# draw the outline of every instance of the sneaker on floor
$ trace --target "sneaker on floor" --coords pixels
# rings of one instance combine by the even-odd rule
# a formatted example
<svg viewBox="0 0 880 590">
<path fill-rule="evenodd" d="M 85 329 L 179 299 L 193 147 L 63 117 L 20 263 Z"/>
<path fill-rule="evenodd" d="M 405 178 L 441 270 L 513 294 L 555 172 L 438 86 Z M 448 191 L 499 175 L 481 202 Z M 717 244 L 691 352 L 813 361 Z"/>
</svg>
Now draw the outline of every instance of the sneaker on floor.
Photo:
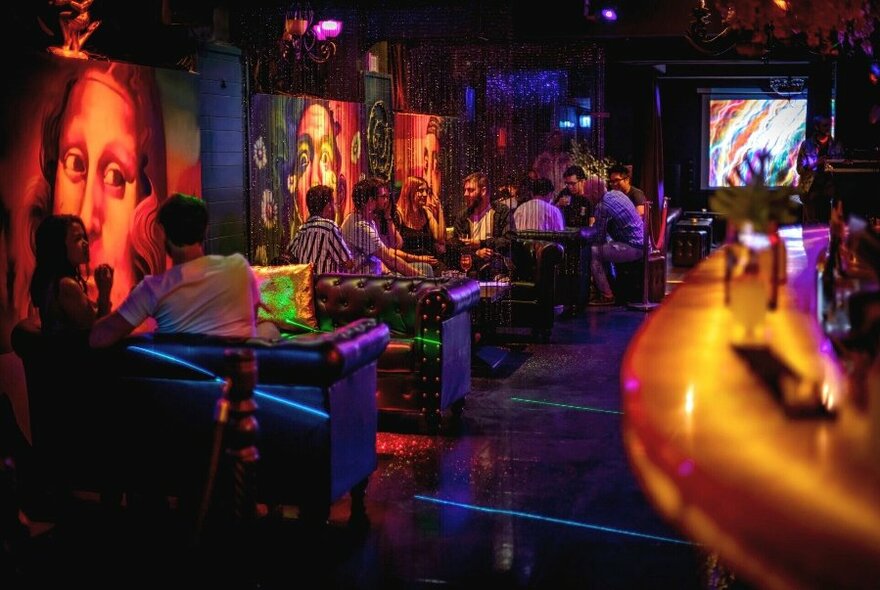
<svg viewBox="0 0 880 590">
<path fill-rule="evenodd" d="M 604 296 L 600 294 L 594 297 L 591 297 L 587 304 L 589 307 L 602 306 L 612 306 L 616 304 L 614 296 Z"/>
</svg>

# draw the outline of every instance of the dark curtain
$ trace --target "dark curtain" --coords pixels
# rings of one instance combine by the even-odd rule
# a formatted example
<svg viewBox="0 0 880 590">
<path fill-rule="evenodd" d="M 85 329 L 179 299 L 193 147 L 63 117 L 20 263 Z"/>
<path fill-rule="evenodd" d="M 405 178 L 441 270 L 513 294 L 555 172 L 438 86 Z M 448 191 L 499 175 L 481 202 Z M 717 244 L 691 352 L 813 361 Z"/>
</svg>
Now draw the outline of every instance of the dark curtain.
<svg viewBox="0 0 880 590">
<path fill-rule="evenodd" d="M 663 137 L 662 132 L 662 115 L 659 84 L 656 75 L 652 75 L 649 80 L 650 90 L 646 95 L 651 102 L 646 110 L 649 114 L 647 125 L 647 136 L 644 145 L 642 172 L 639 184 L 644 190 L 652 208 L 651 225 L 654 242 L 659 248 L 663 248 L 662 240 L 665 233 L 665 216 L 663 212 L 663 206 L 665 194 L 664 185 Z"/>
<path fill-rule="evenodd" d="M 391 72 L 393 83 L 393 107 L 395 111 L 404 112 L 410 111 L 407 89 L 409 85 L 409 79 L 406 74 L 406 48 L 400 43 L 389 44 L 389 68 Z"/>
</svg>

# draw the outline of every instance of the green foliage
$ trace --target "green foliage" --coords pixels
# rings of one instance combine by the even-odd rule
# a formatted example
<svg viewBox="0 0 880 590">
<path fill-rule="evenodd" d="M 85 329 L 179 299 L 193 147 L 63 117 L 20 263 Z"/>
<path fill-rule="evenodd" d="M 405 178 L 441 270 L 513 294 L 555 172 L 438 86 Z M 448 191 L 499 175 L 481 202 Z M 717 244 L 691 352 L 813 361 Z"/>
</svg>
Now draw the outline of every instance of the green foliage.
<svg viewBox="0 0 880 590">
<path fill-rule="evenodd" d="M 606 178 L 608 168 L 617 163 L 613 159 L 605 157 L 599 157 L 593 154 L 586 145 L 573 141 L 571 148 L 571 154 L 573 163 L 581 167 L 584 171 L 587 177 L 596 176 L 603 179 Z"/>
<path fill-rule="evenodd" d="M 749 170 L 749 179 L 744 186 L 735 186 L 720 188 L 708 199 L 711 210 L 725 215 L 730 222 L 736 225 L 741 225 L 747 222 L 751 223 L 755 231 L 766 232 L 773 226 L 796 222 L 796 204 L 791 197 L 797 193 L 797 188 L 788 186 L 775 188 L 768 187 L 765 183 L 765 165 L 770 156 L 765 152 L 758 152 L 753 159 L 746 159 L 745 163 Z M 738 169 L 741 184 L 744 179 Z M 728 184 L 737 184 L 732 178 Z"/>
</svg>

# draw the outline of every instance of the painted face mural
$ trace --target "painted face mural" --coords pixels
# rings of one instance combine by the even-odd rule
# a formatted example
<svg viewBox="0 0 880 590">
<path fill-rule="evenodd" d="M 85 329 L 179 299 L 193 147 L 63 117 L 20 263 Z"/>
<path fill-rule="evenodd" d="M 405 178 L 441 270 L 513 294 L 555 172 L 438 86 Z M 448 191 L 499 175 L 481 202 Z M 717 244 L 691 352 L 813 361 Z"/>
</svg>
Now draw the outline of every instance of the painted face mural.
<svg viewBox="0 0 880 590">
<path fill-rule="evenodd" d="M 9 221 L 0 226 L 0 270 L 7 278 L 0 290 L 0 349 L 8 350 L 8 336 L 16 321 L 30 313 L 29 283 L 34 267 L 33 235 L 42 220 L 50 214 L 73 214 L 82 218 L 88 245 L 88 262 L 92 269 L 103 263 L 113 266 L 115 277 L 110 299 L 116 308 L 142 276 L 161 272 L 167 267 L 162 234 L 155 221 L 157 208 L 172 191 L 201 195 L 200 136 L 198 124 L 197 78 L 190 74 L 119 63 L 59 59 L 51 56 L 34 56 L 11 71 L 9 82 L 1 91 L 3 135 L 0 139 L 0 216 Z"/>
<path fill-rule="evenodd" d="M 313 104 L 307 107 L 300 118 L 297 135 L 295 162 L 292 174 L 295 178 L 293 185 L 295 192 L 296 207 L 301 223 L 307 218 L 306 193 L 311 186 L 324 185 L 334 188 L 334 194 L 338 194 L 338 175 L 341 163 L 336 141 L 337 132 L 330 111 L 322 104 Z"/>
<path fill-rule="evenodd" d="M 251 194 L 262 196 L 252 201 L 250 237 L 254 264 L 266 264 L 281 253 L 287 246 L 300 225 L 308 219 L 306 196 L 308 189 L 319 184 L 333 188 L 337 223 L 352 211 L 350 189 L 354 182 L 364 177 L 366 169 L 365 153 L 361 148 L 361 124 L 364 119 L 364 105 L 360 103 L 321 100 L 276 95 L 256 94 L 251 99 L 250 120 L 252 135 L 250 165 Z"/>
<path fill-rule="evenodd" d="M 65 114 L 61 120 L 58 161 L 55 177 L 55 196 L 52 213 L 69 213 L 81 216 L 88 233 L 91 259 L 97 264 L 106 263 L 113 267 L 122 292 L 116 295 L 121 299 L 135 283 L 130 251 L 129 230 L 140 191 L 149 194 L 141 179 L 135 107 L 132 97 L 109 74 L 93 71 L 73 87 Z"/>
</svg>

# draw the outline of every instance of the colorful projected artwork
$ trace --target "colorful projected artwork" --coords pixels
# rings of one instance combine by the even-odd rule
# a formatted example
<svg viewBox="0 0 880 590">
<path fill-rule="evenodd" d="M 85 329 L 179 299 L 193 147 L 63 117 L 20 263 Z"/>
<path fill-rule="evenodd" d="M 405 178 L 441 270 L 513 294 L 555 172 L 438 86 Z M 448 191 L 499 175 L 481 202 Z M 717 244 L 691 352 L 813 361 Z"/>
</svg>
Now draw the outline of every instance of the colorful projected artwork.
<svg viewBox="0 0 880 590">
<path fill-rule="evenodd" d="M 81 217 L 88 235 L 90 269 L 107 262 L 115 270 L 111 300 L 115 308 L 143 276 L 161 272 L 167 267 L 163 236 L 155 221 L 158 206 L 173 192 L 201 195 L 200 137 L 197 102 L 197 77 L 184 72 L 161 70 L 116 62 L 72 60 L 40 55 L 16 61 L 5 74 L 7 81 L 0 95 L 3 134 L 0 143 L 0 198 L 0 271 L 7 280 L 0 281 L 0 305 L 2 309 L 1 351 L 9 351 L 9 334 L 16 321 L 30 313 L 28 287 L 34 267 L 33 235 L 40 221 L 50 214 L 67 213 Z"/>
<path fill-rule="evenodd" d="M 364 104 L 273 95 L 254 95 L 251 105 L 251 141 L 249 158 L 252 202 L 251 238 L 255 264 L 265 265 L 284 251 L 293 233 L 309 216 L 305 200 L 307 189 L 319 184 L 330 186 L 335 191 L 337 219 L 340 223 L 352 209 L 350 192 L 355 182 L 366 175 L 366 158 L 361 145 Z"/>
<path fill-rule="evenodd" d="M 796 158 L 797 150 L 805 135 L 807 100 L 803 99 L 773 99 L 763 98 L 731 99 L 713 99 L 709 99 L 708 178 L 707 187 L 736 186 L 748 181 L 748 168 L 742 163 L 762 150 L 770 154 L 766 181 L 769 186 L 795 185 L 797 179 Z M 736 174 L 738 169 L 744 178 Z"/>
</svg>

